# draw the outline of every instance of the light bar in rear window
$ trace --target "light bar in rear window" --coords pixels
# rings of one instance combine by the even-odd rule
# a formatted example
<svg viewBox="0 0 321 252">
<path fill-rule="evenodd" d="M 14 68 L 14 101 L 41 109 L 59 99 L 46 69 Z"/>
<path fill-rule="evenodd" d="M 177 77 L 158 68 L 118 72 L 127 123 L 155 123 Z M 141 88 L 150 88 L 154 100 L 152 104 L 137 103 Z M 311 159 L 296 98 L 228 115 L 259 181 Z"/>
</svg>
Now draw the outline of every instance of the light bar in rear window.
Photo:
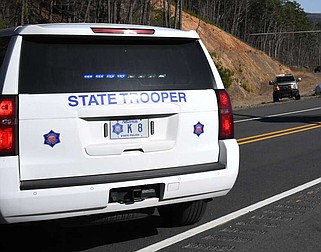
<svg viewBox="0 0 321 252">
<path fill-rule="evenodd" d="M 116 34 L 140 34 L 151 35 L 155 33 L 155 30 L 153 29 L 141 29 L 123 28 L 91 28 L 94 33 L 99 33 Z"/>
</svg>

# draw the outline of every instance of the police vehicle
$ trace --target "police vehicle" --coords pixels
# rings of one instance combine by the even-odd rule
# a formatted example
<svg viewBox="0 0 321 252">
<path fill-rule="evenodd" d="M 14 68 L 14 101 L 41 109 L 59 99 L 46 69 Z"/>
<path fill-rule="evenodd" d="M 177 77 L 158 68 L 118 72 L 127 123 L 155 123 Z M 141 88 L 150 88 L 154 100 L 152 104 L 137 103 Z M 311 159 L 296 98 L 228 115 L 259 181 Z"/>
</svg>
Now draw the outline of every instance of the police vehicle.
<svg viewBox="0 0 321 252">
<path fill-rule="evenodd" d="M 216 197 L 226 195 L 234 185 L 239 170 L 239 148 L 233 133 L 233 118 L 230 100 L 214 64 L 196 32 L 145 26 L 101 24 L 38 24 L 0 30 L 1 55 L 0 96 L 0 218 L 2 223 L 14 223 L 87 216 L 97 219 L 102 218 L 124 219 L 137 213 L 152 213 L 156 208 L 163 218 L 176 225 L 184 225 L 197 222 L 203 215 L 207 202 Z"/>
<path fill-rule="evenodd" d="M 293 98 L 293 97 L 297 100 L 301 99 L 298 84 L 301 80 L 301 78 L 296 79 L 292 74 L 278 74 L 275 78 L 275 80 L 268 83 L 273 86 L 273 102 L 277 102 L 282 98 Z"/>
</svg>

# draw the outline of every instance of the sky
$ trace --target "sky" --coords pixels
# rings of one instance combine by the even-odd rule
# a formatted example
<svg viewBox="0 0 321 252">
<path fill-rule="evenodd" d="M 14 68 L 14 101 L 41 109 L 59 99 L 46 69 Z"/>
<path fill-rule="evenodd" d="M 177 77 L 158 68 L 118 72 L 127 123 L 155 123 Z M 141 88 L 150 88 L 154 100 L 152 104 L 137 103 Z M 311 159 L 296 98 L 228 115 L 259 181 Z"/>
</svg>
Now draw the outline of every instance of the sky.
<svg viewBox="0 0 321 252">
<path fill-rule="evenodd" d="M 305 12 L 310 13 L 321 13 L 321 0 L 294 0 L 297 2 L 301 5 L 301 8 L 303 8 Z"/>
</svg>

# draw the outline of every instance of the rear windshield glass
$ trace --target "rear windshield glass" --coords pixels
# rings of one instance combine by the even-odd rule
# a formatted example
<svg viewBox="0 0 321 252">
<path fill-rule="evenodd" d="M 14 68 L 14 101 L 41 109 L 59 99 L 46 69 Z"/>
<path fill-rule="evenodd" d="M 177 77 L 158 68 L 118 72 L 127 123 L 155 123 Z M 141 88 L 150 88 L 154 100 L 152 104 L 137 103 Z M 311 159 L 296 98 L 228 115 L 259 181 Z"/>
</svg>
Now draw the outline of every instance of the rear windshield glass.
<svg viewBox="0 0 321 252">
<path fill-rule="evenodd" d="M 193 39 L 143 39 L 88 37 L 60 37 L 25 36 L 23 40 L 20 67 L 19 89 L 20 93 L 29 93 L 34 94 L 45 93 L 80 92 L 128 91 L 209 89 L 214 87 L 214 79 L 205 56 L 197 40 Z"/>
<path fill-rule="evenodd" d="M 295 81 L 295 78 L 292 76 L 284 76 L 280 77 L 276 77 L 276 81 L 279 82 L 290 82 Z"/>
<path fill-rule="evenodd" d="M 2 66 L 5 56 L 10 40 L 10 37 L 0 37 L 0 68 L 1 70 Z"/>
</svg>

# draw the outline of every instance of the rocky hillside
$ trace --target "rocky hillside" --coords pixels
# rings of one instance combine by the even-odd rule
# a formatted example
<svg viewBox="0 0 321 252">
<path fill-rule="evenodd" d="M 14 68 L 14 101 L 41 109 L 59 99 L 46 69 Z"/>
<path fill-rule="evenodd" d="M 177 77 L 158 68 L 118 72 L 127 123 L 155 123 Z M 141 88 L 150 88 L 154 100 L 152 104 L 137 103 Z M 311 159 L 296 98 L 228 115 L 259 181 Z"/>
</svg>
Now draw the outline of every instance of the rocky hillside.
<svg viewBox="0 0 321 252">
<path fill-rule="evenodd" d="M 321 83 L 321 73 L 316 74 L 309 72 L 299 71 L 293 71 L 289 68 L 281 64 L 267 55 L 263 52 L 255 49 L 213 25 L 205 22 L 184 12 L 183 17 L 183 30 L 196 30 L 202 39 L 208 50 L 211 54 L 215 62 L 232 71 L 232 84 L 228 89 L 234 107 L 241 107 L 254 105 L 264 103 L 272 102 L 272 87 L 268 85 L 269 80 L 273 80 L 274 76 L 279 73 L 293 73 L 298 77 L 302 78 L 300 85 L 301 96 L 312 96 L 313 90 L 317 83 Z"/>
</svg>

